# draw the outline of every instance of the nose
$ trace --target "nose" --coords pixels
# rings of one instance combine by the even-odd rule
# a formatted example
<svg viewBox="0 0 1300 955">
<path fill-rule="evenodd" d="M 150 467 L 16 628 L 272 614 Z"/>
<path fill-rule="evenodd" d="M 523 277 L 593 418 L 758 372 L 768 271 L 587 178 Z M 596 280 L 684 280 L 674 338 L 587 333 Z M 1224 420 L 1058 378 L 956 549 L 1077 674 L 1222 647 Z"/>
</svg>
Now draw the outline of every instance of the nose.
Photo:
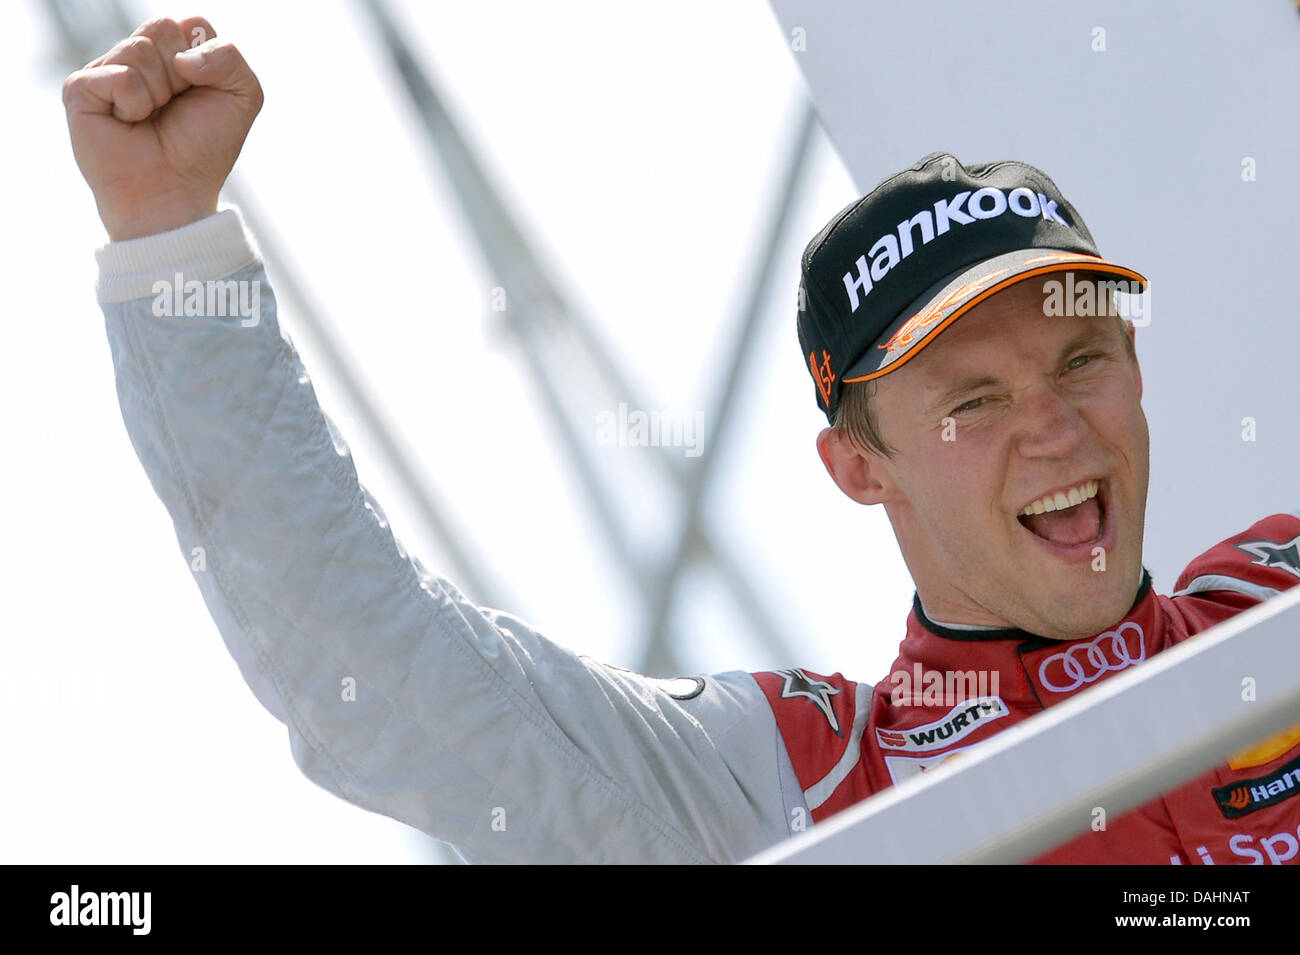
<svg viewBox="0 0 1300 955">
<path fill-rule="evenodd" d="M 1086 434 L 1087 424 L 1080 412 L 1059 389 L 1043 383 L 1024 396 L 1021 402 L 1017 436 L 1018 451 L 1026 458 L 1067 458 L 1074 453 Z"/>
</svg>

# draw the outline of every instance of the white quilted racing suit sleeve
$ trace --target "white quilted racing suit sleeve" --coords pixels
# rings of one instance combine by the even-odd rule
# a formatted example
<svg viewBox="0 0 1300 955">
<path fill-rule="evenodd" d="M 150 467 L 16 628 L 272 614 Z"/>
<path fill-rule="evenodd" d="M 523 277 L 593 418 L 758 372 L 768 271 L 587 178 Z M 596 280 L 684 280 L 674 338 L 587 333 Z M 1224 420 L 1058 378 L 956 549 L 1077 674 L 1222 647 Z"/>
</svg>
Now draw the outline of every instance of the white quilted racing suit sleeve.
<svg viewBox="0 0 1300 955">
<path fill-rule="evenodd" d="M 174 522 L 183 556 L 203 546 L 207 567 L 193 575 L 224 641 L 258 700 L 288 728 L 292 755 L 308 779 L 358 806 L 393 817 L 457 846 L 471 862 L 736 862 L 789 835 L 790 809 L 802 801 L 772 715 L 753 678 L 740 672 L 709 676 L 694 699 L 675 699 L 668 691 L 679 687 L 580 657 L 549 641 L 515 616 L 474 606 L 447 580 L 428 572 L 399 546 L 380 511 L 358 481 L 350 456 L 337 448 L 301 362 L 278 326 L 275 300 L 256 249 L 235 209 L 227 209 L 176 231 L 108 245 L 98 251 L 99 287 L 124 421 L 137 455 Z M 185 282 L 224 279 L 260 283 L 260 316 L 155 315 L 155 281 L 173 282 L 179 272 Z M 355 700 L 342 688 L 354 679 Z"/>
</svg>

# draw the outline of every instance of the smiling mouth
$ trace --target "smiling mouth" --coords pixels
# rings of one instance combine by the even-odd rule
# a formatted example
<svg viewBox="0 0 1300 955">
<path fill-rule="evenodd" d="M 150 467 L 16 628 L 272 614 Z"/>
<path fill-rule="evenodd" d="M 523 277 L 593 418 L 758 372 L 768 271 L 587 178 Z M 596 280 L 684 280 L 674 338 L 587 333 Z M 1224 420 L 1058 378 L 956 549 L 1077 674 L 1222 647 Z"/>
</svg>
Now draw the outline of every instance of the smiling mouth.
<svg viewBox="0 0 1300 955">
<path fill-rule="evenodd" d="M 1098 543 L 1104 535 L 1106 526 L 1107 483 L 1102 479 L 1096 495 L 1081 503 L 1041 514 L 1017 515 L 1022 526 L 1039 538 L 1059 546 L 1075 546 Z"/>
</svg>

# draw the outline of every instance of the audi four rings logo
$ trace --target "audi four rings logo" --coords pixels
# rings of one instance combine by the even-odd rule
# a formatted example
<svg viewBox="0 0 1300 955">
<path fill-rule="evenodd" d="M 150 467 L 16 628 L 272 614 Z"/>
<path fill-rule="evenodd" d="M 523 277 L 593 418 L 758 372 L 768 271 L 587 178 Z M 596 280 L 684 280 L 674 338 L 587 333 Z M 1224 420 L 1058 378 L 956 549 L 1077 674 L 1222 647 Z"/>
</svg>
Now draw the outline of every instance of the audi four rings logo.
<svg viewBox="0 0 1300 955">
<path fill-rule="evenodd" d="M 1089 642 L 1074 645 L 1064 651 L 1053 654 L 1042 661 L 1037 674 L 1043 687 L 1054 692 L 1069 692 L 1097 680 L 1105 673 L 1124 669 L 1145 659 L 1145 647 L 1143 633 L 1139 625 L 1130 621 L 1123 624 L 1115 630 L 1102 633 Z M 1136 653 L 1131 647 L 1124 633 L 1129 629 L 1137 632 Z"/>
</svg>

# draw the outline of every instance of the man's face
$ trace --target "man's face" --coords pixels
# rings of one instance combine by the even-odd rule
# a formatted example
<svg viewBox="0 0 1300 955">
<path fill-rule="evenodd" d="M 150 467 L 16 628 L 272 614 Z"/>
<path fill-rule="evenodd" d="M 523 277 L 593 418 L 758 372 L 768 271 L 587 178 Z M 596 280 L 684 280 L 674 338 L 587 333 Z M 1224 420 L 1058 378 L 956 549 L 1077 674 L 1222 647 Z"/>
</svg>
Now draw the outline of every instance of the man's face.
<svg viewBox="0 0 1300 955">
<path fill-rule="evenodd" d="M 1149 432 L 1142 406 L 1140 370 L 1125 348 L 1125 332 L 1113 317 L 1056 317 L 1043 314 L 1043 281 L 1031 278 L 994 295 L 970 310 L 904 366 L 880 379 L 874 404 L 883 439 L 897 450 L 893 459 L 864 455 L 862 493 L 884 503 L 926 611 L 940 621 L 1019 627 L 1057 640 L 1089 636 L 1114 624 L 1131 608 L 1139 582 L 1149 467 Z M 1051 492 L 1064 491 L 1099 480 L 1097 498 L 1041 517 L 1021 518 L 1021 511 Z M 960 384 L 984 380 L 960 391 Z"/>
</svg>

